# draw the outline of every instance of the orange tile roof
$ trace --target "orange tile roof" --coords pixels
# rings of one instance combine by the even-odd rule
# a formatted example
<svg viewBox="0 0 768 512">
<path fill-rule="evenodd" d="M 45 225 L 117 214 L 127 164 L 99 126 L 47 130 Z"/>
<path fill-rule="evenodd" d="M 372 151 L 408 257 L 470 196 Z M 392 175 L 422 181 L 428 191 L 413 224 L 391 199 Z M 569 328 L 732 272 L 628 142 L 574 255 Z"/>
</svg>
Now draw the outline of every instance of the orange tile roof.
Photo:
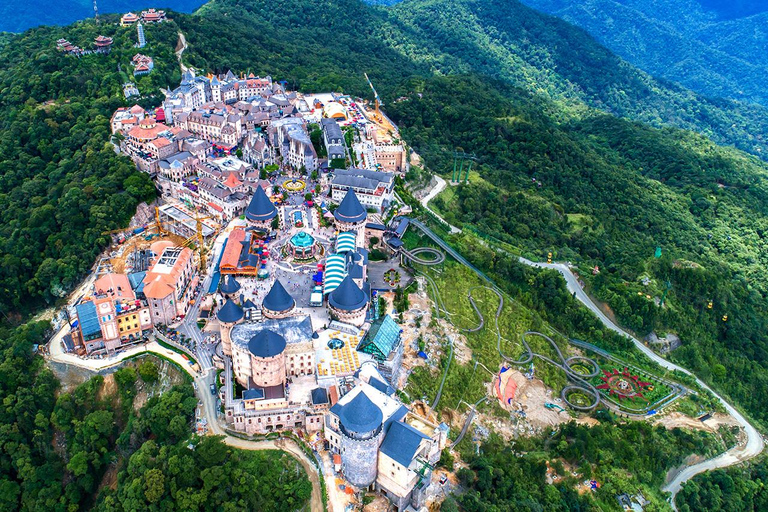
<svg viewBox="0 0 768 512">
<path fill-rule="evenodd" d="M 170 272 L 166 273 L 160 273 L 155 271 L 156 263 L 147 273 L 144 279 L 145 286 L 144 293 L 147 298 L 151 298 L 162 299 L 174 292 L 182 275 L 182 271 L 191 258 L 193 253 L 191 249 L 187 248 L 183 248 Z"/>
<path fill-rule="evenodd" d="M 149 283 L 145 277 L 144 293 L 147 298 L 156 299 L 162 299 L 173 293 L 176 288 L 168 282 L 166 278 L 171 276 L 155 275 Z M 146 277 L 150 277 L 148 273 Z"/>
<path fill-rule="evenodd" d="M 224 183 L 224 185 L 230 188 L 236 188 L 242 185 L 242 181 L 240 181 L 235 172 L 230 172 L 229 175 Z"/>
<path fill-rule="evenodd" d="M 223 253 L 220 264 L 221 267 L 227 267 L 236 268 L 238 264 L 242 248 L 241 242 L 245 240 L 246 232 L 241 228 L 234 228 L 230 234 Z"/>
<path fill-rule="evenodd" d="M 171 141 L 163 137 L 159 137 L 150 143 L 156 147 L 157 149 L 162 148 L 167 146 L 171 144 Z"/>
<path fill-rule="evenodd" d="M 110 273 L 102 276 L 94 282 L 94 289 L 97 294 L 106 294 L 114 298 L 121 298 L 131 300 L 135 300 L 135 295 L 131 287 L 129 280 L 125 274 Z"/>
</svg>

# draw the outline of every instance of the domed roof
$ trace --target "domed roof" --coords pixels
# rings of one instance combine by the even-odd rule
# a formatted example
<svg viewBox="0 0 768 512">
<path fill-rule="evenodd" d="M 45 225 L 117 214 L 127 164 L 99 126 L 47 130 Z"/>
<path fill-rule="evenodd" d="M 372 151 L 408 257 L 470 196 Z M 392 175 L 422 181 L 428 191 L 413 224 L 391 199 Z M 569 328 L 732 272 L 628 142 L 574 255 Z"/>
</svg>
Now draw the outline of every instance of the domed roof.
<svg viewBox="0 0 768 512">
<path fill-rule="evenodd" d="M 248 349 L 254 356 L 263 358 L 276 356 L 283 352 L 286 347 L 286 341 L 282 336 L 270 330 L 266 329 L 261 331 L 250 339 L 248 343 Z"/>
<path fill-rule="evenodd" d="M 351 277 L 347 275 L 337 288 L 329 294 L 329 302 L 331 306 L 339 310 L 346 311 L 353 311 L 364 307 L 368 300 L 366 294 L 362 291 Z"/>
<path fill-rule="evenodd" d="M 270 290 L 263 300 L 262 307 L 268 310 L 278 312 L 283 312 L 292 309 L 295 305 L 295 301 L 289 293 L 285 289 L 279 279 L 276 278 Z"/>
<path fill-rule="evenodd" d="M 277 215 L 277 211 L 274 205 L 267 196 L 264 190 L 261 186 L 257 186 L 253 196 L 249 205 L 245 212 L 247 220 L 254 221 L 268 221 L 272 219 Z"/>
<path fill-rule="evenodd" d="M 235 302 L 230 299 L 220 308 L 217 314 L 217 317 L 220 322 L 231 323 L 237 322 L 243 318 L 244 314 L 242 309 Z"/>
<path fill-rule="evenodd" d="M 367 213 L 359 201 L 353 189 L 349 189 L 338 207 L 334 212 L 335 219 L 340 222 L 357 223 L 365 221 L 367 217 Z"/>
<path fill-rule="evenodd" d="M 342 409 L 340 415 L 340 421 L 344 428 L 349 432 L 364 433 L 375 431 L 382 425 L 383 419 L 383 415 L 380 409 L 369 399 L 365 393 L 361 391 L 347 404 Z"/>
<path fill-rule="evenodd" d="M 240 290 L 241 286 L 234 276 L 230 275 L 226 275 L 224 279 L 222 279 L 219 286 L 219 290 L 223 293 L 228 295 L 233 294 Z"/>
</svg>

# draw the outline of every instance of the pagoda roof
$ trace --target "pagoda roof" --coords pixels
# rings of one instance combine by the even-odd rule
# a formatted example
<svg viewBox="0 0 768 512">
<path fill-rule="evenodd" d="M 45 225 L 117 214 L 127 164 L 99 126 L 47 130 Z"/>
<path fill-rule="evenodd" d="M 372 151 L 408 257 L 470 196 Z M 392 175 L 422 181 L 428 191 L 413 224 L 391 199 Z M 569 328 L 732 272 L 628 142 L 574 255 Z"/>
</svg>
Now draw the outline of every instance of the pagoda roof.
<svg viewBox="0 0 768 512">
<path fill-rule="evenodd" d="M 218 312 L 217 317 L 220 322 L 231 323 L 237 322 L 243 318 L 244 314 L 242 309 L 233 301 L 230 298 Z"/>
<path fill-rule="evenodd" d="M 248 343 L 248 349 L 254 356 L 263 358 L 276 356 L 283 352 L 287 346 L 284 337 L 268 329 L 261 331 L 250 339 Z"/>
</svg>

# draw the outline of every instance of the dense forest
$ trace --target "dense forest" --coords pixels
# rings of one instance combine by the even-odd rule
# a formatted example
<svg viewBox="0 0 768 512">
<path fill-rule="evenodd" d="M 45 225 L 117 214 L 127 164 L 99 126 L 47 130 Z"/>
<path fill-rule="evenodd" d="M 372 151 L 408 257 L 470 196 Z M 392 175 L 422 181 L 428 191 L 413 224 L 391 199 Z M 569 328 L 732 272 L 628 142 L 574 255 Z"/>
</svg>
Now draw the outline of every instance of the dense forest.
<svg viewBox="0 0 768 512">
<path fill-rule="evenodd" d="M 763 50 L 768 42 L 768 35 L 761 29 L 768 18 L 764 1 L 740 8 L 737 2 L 682 0 L 665 3 L 663 10 L 656 1 L 594 0 L 521 0 L 524 4 L 555 16 L 584 29 L 613 52 L 652 75 L 677 82 L 704 95 L 759 103 L 765 106 L 768 102 L 764 84 L 768 76 L 768 58 Z M 763 15 L 749 16 L 759 12 Z"/>
<path fill-rule="evenodd" d="M 764 457 L 758 461 L 744 466 L 721 470 L 711 471 L 698 476 L 685 484 L 676 499 L 676 504 L 680 512 L 692 512 L 704 510 L 716 510 L 726 512 L 742 512 L 768 510 L 768 468 Z"/>
<path fill-rule="evenodd" d="M 39 321 L 14 329 L 0 329 L 0 394 L 3 398 L 0 414 L 0 510 L 63 511 L 92 509 L 113 512 L 136 510 L 187 510 L 240 509 L 291 512 L 309 500 L 311 486 L 298 462 L 289 456 L 278 452 L 243 452 L 229 448 L 214 436 L 190 441 L 192 417 L 198 401 L 189 382 L 165 389 L 159 378 L 159 366 L 170 364 L 150 356 L 136 361 L 108 377 L 94 376 L 70 392 L 59 392 L 59 383 L 40 357 L 32 354 L 30 346 L 44 341 L 48 324 Z M 139 407 L 135 401 L 138 391 L 150 397 Z M 269 493 L 252 492 L 256 488 L 270 489 Z M 117 485 L 108 485 L 116 472 Z M 185 378 L 183 370 L 174 370 Z"/>
<path fill-rule="evenodd" d="M 147 175 L 137 171 L 129 158 L 117 155 L 110 141 L 109 119 L 116 108 L 126 104 L 122 96 L 122 84 L 131 72 L 130 61 L 135 52 L 135 30 L 85 23 L 69 28 L 44 28 L 32 30 L 15 38 L 3 48 L 0 67 L 0 182 L 0 309 L 7 315 L 30 312 L 35 308 L 63 297 L 84 275 L 108 240 L 101 233 L 127 224 L 140 201 L 154 199 L 154 187 Z M 155 58 L 153 74 L 139 78 L 135 83 L 147 96 L 140 100 L 146 106 L 156 102 L 160 87 L 178 81 L 180 76 L 173 53 L 177 32 L 172 24 L 146 28 L 148 47 L 144 50 Z M 115 38 L 114 48 L 109 55 L 92 54 L 78 58 L 65 55 L 56 49 L 56 40 L 63 37 L 84 48 L 91 48 L 93 39 L 101 33 Z"/>
<path fill-rule="evenodd" d="M 464 512 L 479 512 L 497 510 L 567 510 L 571 511 L 618 510 L 616 495 L 626 492 L 631 494 L 642 493 L 653 502 L 648 510 L 657 510 L 664 507 L 663 501 L 656 498 L 656 489 L 662 485 L 666 469 L 680 463 L 687 454 L 694 453 L 706 454 L 707 434 L 676 429 L 670 431 L 640 422 L 634 422 L 618 427 L 609 420 L 594 428 L 570 423 L 551 435 L 540 438 L 520 438 L 509 445 L 496 437 L 492 437 L 482 444 L 480 452 L 476 453 L 473 445 L 465 446 L 461 453 L 468 466 L 458 470 L 457 475 L 467 492 L 448 500 L 441 510 L 456 511 L 456 501 Z M 594 492 L 580 493 L 575 490 L 585 478 L 599 483 L 600 487 Z M 548 466 L 557 478 L 551 485 L 547 483 Z"/>
<path fill-rule="evenodd" d="M 703 133 L 718 143 L 732 145 L 757 155 L 768 155 L 768 142 L 759 134 L 768 133 L 768 117 L 764 108 L 720 99 L 707 99 L 677 85 L 655 79 L 618 58 L 582 30 L 513 1 L 441 0 L 407 0 L 392 7 L 368 7 L 357 0 L 321 1 L 304 4 L 299 9 L 289 0 L 230 0 L 207 3 L 196 14 L 179 21 L 185 33 L 193 33 L 191 64 L 207 69 L 229 66 L 263 70 L 276 75 L 285 68 L 284 80 L 310 89 L 317 84 L 343 86 L 346 92 L 368 95 L 362 73 L 368 72 L 381 94 L 392 99 L 400 78 L 416 72 L 423 75 L 473 73 L 497 78 L 556 102 L 560 116 L 580 118 L 594 109 L 658 126 L 673 126 Z M 200 38 L 221 29 L 207 20 L 217 17 L 226 17 L 228 38 Z M 232 39 L 243 43 L 231 46 Z"/>
</svg>

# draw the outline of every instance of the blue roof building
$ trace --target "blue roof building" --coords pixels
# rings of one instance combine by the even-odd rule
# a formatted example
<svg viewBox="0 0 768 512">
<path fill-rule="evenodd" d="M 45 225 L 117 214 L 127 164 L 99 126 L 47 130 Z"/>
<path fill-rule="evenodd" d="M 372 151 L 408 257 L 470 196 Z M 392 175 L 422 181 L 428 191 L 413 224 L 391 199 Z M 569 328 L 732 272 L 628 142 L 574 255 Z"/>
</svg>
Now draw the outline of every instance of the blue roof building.
<svg viewBox="0 0 768 512">
<path fill-rule="evenodd" d="M 262 305 L 266 317 L 273 318 L 291 311 L 295 306 L 295 301 L 291 295 L 286 290 L 278 278 L 275 280 L 270 290 L 263 300 Z"/>
<path fill-rule="evenodd" d="M 409 467 L 418 454 L 422 441 L 430 438 L 405 422 L 397 421 L 392 423 L 380 448 L 381 453 L 386 455 L 399 464 L 407 468 Z"/>
<path fill-rule="evenodd" d="M 232 295 L 238 292 L 241 288 L 241 286 L 234 276 L 228 274 L 220 283 L 219 288 L 220 292 L 226 295 Z"/>
<path fill-rule="evenodd" d="M 220 322 L 227 323 L 235 323 L 243 319 L 244 313 L 241 307 L 237 305 L 237 304 L 229 298 L 217 313 L 217 317 Z"/>
<path fill-rule="evenodd" d="M 270 221 L 277 216 L 277 210 L 273 203 L 267 196 L 264 190 L 261 186 L 257 186 L 250 203 L 245 212 L 246 219 L 252 222 L 264 223 Z"/>
<path fill-rule="evenodd" d="M 286 341 L 282 336 L 270 330 L 264 329 L 250 339 L 248 346 L 250 353 L 259 358 L 265 358 L 274 357 L 282 353 L 286 347 Z"/>
<path fill-rule="evenodd" d="M 359 392 L 350 402 L 343 406 L 339 415 L 340 423 L 347 433 L 356 438 L 360 435 L 363 437 L 368 437 L 368 435 L 377 433 L 382 426 L 383 422 L 383 415 L 381 411 L 368 397 L 365 393 Z"/>
<path fill-rule="evenodd" d="M 334 212 L 334 217 L 338 222 L 355 224 L 363 222 L 367 219 L 367 213 L 364 207 L 362 206 L 353 189 L 349 189 L 339 205 Z"/>
<path fill-rule="evenodd" d="M 338 287 L 329 294 L 329 304 L 335 309 L 341 311 L 355 311 L 367 306 L 368 298 L 364 292 L 360 289 L 351 276 L 347 275 Z"/>
</svg>

